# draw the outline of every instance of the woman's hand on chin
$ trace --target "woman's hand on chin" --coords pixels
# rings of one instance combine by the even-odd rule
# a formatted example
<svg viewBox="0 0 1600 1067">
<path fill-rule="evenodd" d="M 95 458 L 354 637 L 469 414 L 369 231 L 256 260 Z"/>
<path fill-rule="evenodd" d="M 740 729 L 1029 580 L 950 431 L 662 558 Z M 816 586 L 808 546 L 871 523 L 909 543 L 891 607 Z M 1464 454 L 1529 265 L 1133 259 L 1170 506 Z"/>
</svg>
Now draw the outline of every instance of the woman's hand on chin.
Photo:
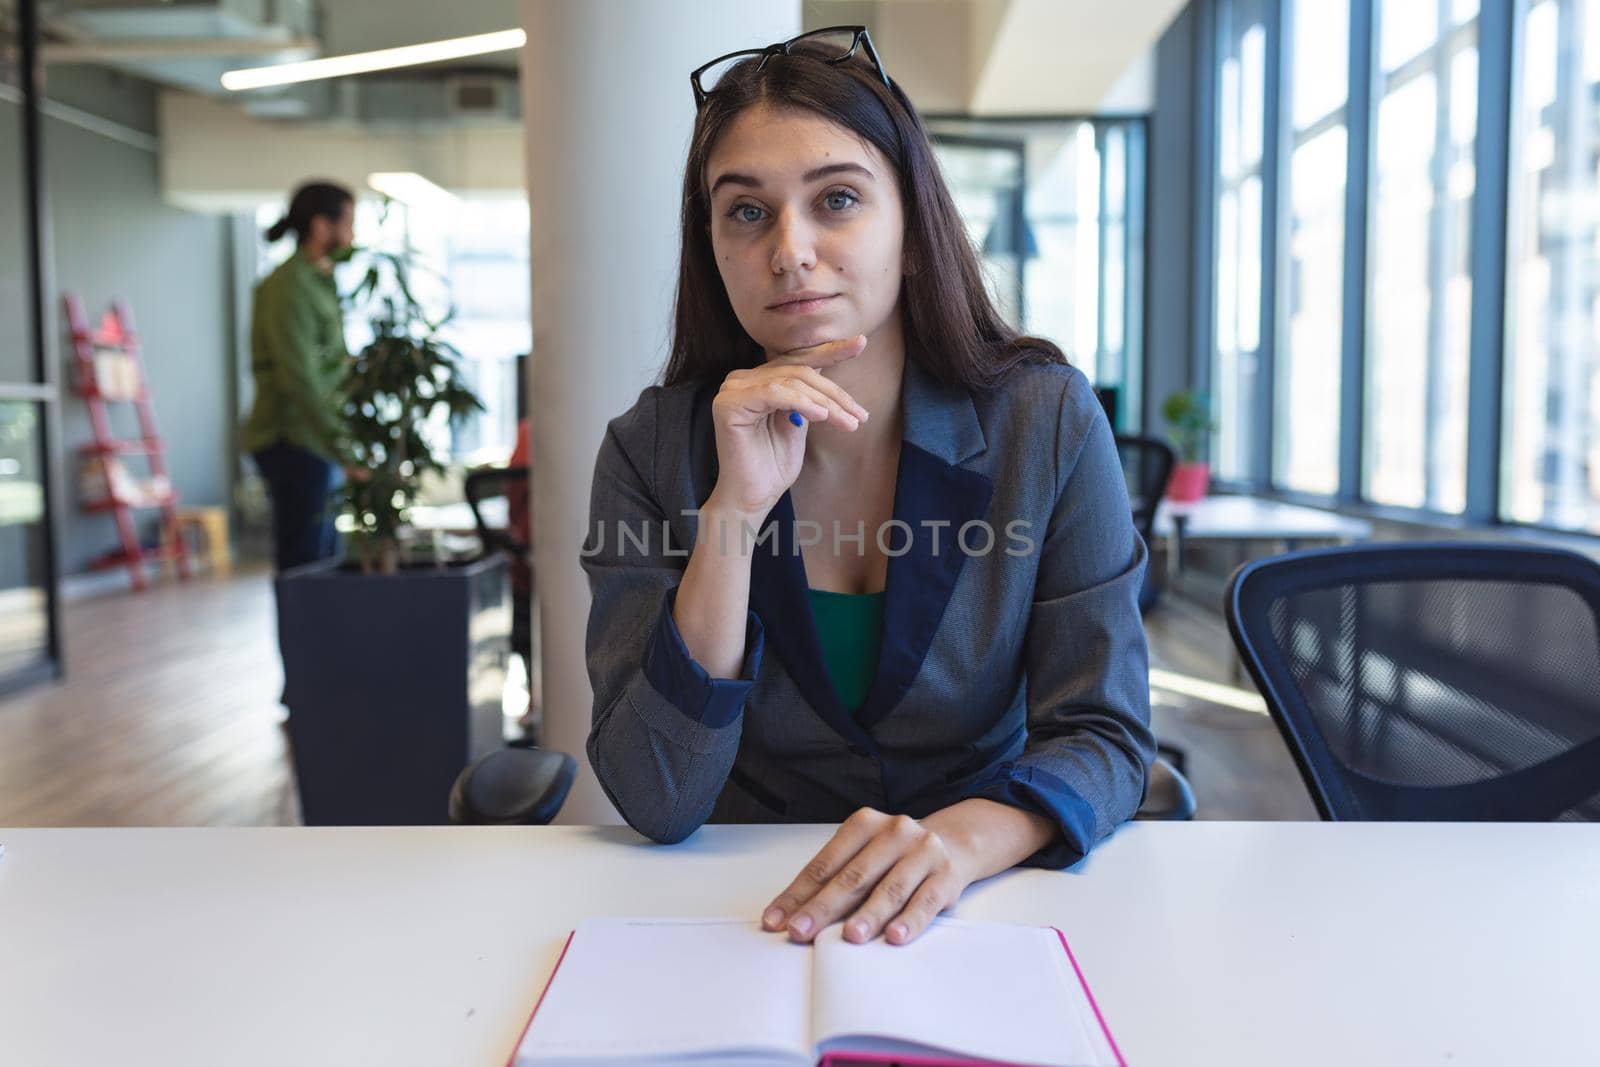
<svg viewBox="0 0 1600 1067">
<path fill-rule="evenodd" d="M 815 345 L 776 356 L 760 367 L 732 371 L 726 376 L 712 405 L 720 477 L 712 495 L 717 506 L 744 518 L 761 519 L 797 479 L 804 459 L 807 421 L 830 421 L 852 432 L 868 417 L 868 412 L 841 387 L 824 376 L 821 370 L 857 356 L 865 346 L 862 335 Z"/>
</svg>

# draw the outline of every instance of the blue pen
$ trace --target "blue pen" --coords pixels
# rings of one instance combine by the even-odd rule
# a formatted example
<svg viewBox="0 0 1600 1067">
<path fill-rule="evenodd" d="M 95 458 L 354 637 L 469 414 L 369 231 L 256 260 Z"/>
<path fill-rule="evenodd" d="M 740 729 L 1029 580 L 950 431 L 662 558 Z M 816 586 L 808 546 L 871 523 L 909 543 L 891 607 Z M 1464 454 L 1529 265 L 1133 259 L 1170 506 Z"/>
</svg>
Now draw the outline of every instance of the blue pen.
<svg viewBox="0 0 1600 1067">
<path fill-rule="evenodd" d="M 796 411 L 789 412 L 789 421 L 798 428 L 804 426 L 804 418 Z"/>
</svg>

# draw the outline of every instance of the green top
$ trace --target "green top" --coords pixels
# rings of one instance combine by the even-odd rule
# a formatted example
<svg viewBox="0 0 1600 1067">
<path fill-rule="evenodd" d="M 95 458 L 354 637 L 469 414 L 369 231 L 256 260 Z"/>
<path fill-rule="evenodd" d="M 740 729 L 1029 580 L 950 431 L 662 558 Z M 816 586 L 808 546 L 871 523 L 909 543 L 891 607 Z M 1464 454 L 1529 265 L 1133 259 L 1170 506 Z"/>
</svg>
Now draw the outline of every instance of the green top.
<svg viewBox="0 0 1600 1067">
<path fill-rule="evenodd" d="M 241 432 L 241 448 L 246 452 L 257 452 L 281 440 L 297 445 L 337 462 L 345 451 L 341 444 L 344 434 L 338 399 L 348 355 L 343 334 L 342 311 L 333 278 L 297 252 L 265 278 L 256 288 L 251 329 L 251 362 L 256 392 L 253 408 Z"/>
<path fill-rule="evenodd" d="M 875 674 L 881 641 L 885 594 L 881 592 L 866 594 L 848 594 L 812 589 L 808 593 L 825 666 L 841 701 L 853 715 L 861 708 Z"/>
</svg>

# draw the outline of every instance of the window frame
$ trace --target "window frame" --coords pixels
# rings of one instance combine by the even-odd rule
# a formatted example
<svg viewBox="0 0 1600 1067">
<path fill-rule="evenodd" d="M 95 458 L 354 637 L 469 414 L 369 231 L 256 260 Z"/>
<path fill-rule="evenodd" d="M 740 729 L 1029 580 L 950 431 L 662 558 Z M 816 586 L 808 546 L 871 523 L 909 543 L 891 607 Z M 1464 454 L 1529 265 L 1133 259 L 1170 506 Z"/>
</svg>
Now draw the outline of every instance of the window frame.
<svg viewBox="0 0 1600 1067">
<path fill-rule="evenodd" d="M 1120 312 L 1122 335 L 1120 376 L 1114 381 L 1097 381 L 1092 384 L 1112 384 L 1118 388 L 1118 432 L 1143 433 L 1145 405 L 1144 393 L 1151 354 L 1146 345 L 1147 319 L 1151 312 L 1149 287 L 1150 225 L 1151 202 L 1148 169 L 1151 118 L 1146 114 L 1105 113 L 973 114 L 968 112 L 930 111 L 922 115 L 931 140 L 978 143 L 999 135 L 1008 127 L 1017 128 L 1024 141 L 1031 127 L 1054 124 L 1086 125 L 1092 130 L 1100 156 L 1099 197 L 1104 205 L 1107 171 L 1105 144 L 1108 129 L 1119 128 L 1125 131 L 1124 151 L 1127 180 L 1124 193 L 1122 252 L 1126 283 Z M 1107 354 L 1106 297 L 1107 258 L 1102 254 L 1097 265 L 1097 351 L 1101 357 Z M 1109 220 L 1103 211 L 1098 220 L 1100 249 L 1105 250 Z M 958 130 L 964 123 L 978 125 Z"/>
<path fill-rule="evenodd" d="M 1362 226 L 1359 263 L 1366 259 L 1364 199 L 1352 216 L 1356 200 L 1351 187 L 1357 164 L 1356 127 L 1360 118 L 1360 151 L 1365 155 L 1368 134 L 1364 113 L 1355 106 L 1357 77 L 1366 77 L 1366 67 L 1358 71 L 1354 55 L 1368 50 L 1357 47 L 1357 40 L 1370 42 L 1370 30 L 1364 25 L 1358 27 L 1358 8 L 1365 6 L 1361 1 L 1351 3 L 1347 24 L 1346 92 L 1341 104 L 1319 115 L 1302 129 L 1294 127 L 1292 85 L 1287 76 L 1293 61 L 1293 0 L 1277 0 L 1280 62 L 1272 68 L 1273 96 L 1287 103 L 1272 134 L 1281 177 L 1274 218 L 1278 231 L 1275 249 L 1280 264 L 1279 283 L 1271 298 L 1277 310 L 1277 329 L 1273 339 L 1274 392 L 1265 402 L 1268 407 L 1269 449 L 1262 483 L 1274 491 L 1316 500 L 1342 499 L 1347 485 L 1345 452 L 1352 439 L 1345 415 L 1344 389 L 1348 388 L 1352 353 L 1358 361 L 1361 347 L 1351 335 L 1365 318 L 1365 296 L 1361 270 L 1351 271 L 1352 224 Z M 1334 494 L 1324 494 L 1298 489 L 1281 482 L 1277 468 L 1279 436 L 1284 420 L 1278 407 L 1276 368 L 1285 350 L 1290 321 L 1293 220 L 1293 155 L 1299 148 L 1339 126 L 1345 130 L 1344 214 L 1341 223 L 1340 342 L 1340 395 L 1338 469 Z M 1362 317 L 1352 322 L 1350 304 L 1358 301 Z"/>
<path fill-rule="evenodd" d="M 1245 0 L 1215 0 L 1201 24 L 1203 70 L 1209 91 L 1204 94 L 1202 143 L 1207 149 L 1196 161 L 1205 181 L 1197 183 L 1205 198 L 1194 216 L 1206 235 L 1196 246 L 1201 251 L 1204 315 L 1197 318 L 1199 363 L 1194 380 L 1217 412 L 1215 364 L 1220 355 L 1217 340 L 1219 281 L 1217 250 L 1220 244 L 1218 205 L 1224 189 L 1236 192 L 1251 178 L 1259 179 L 1261 190 L 1259 282 L 1262 295 L 1258 310 L 1255 380 L 1248 401 L 1249 441 L 1245 453 L 1243 478 L 1221 478 L 1216 475 L 1220 430 L 1212 434 L 1206 448 L 1216 484 L 1228 489 L 1253 493 L 1270 484 L 1272 460 L 1272 399 L 1276 393 L 1275 375 L 1279 254 L 1280 175 L 1283 159 L 1279 103 L 1282 69 L 1282 0 L 1261 0 L 1264 40 L 1261 157 L 1227 183 L 1221 173 L 1221 64 L 1225 53 L 1223 36 L 1234 30 L 1230 9 Z"/>
<path fill-rule="evenodd" d="M 1406 522 L 1445 527 L 1528 527 L 1581 538 L 1600 536 L 1504 520 L 1500 510 L 1502 402 L 1506 331 L 1507 212 L 1514 66 L 1526 0 L 1482 0 L 1473 24 L 1478 50 L 1477 121 L 1473 151 L 1475 186 L 1469 209 L 1468 262 L 1473 294 L 1468 324 L 1466 499 L 1461 514 L 1375 503 L 1364 496 L 1366 423 L 1366 362 L 1370 325 L 1370 250 L 1377 94 L 1377 0 L 1350 0 L 1348 90 L 1343 108 L 1347 128 L 1338 490 L 1332 494 L 1308 493 L 1279 484 L 1273 469 L 1276 391 L 1271 377 L 1283 342 L 1276 329 L 1283 309 L 1279 275 L 1286 272 L 1289 210 L 1287 182 L 1279 181 L 1295 141 L 1291 118 L 1279 107 L 1290 51 L 1285 47 L 1289 0 L 1272 0 L 1266 10 L 1266 47 L 1263 241 L 1262 364 L 1251 417 L 1260 431 L 1254 445 L 1255 464 L 1248 478 L 1214 480 L 1221 491 L 1250 493 Z M 1197 178 L 1194 199 L 1197 296 L 1191 314 L 1196 340 L 1191 358 L 1191 381 L 1210 384 L 1216 352 L 1215 300 L 1218 270 L 1215 255 L 1218 191 L 1220 33 L 1234 0 L 1207 0 L 1196 7 Z M 1430 48 L 1453 54 L 1452 38 L 1466 29 L 1447 30 Z"/>
</svg>

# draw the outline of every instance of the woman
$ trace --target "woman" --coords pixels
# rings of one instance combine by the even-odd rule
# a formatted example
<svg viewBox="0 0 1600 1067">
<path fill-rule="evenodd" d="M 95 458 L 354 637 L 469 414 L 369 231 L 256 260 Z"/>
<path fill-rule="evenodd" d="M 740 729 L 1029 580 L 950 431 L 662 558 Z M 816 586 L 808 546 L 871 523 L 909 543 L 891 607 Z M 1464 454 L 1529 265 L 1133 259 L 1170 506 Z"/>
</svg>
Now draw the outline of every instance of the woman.
<svg viewBox="0 0 1600 1067">
<path fill-rule="evenodd" d="M 837 920 L 850 941 L 910 942 L 971 883 L 1020 863 L 1065 867 L 1137 810 L 1154 753 L 1148 710 L 1147 654 L 1137 603 L 1147 552 L 1135 532 L 1111 432 L 1089 384 L 1047 341 L 1017 336 L 999 320 L 915 109 L 883 73 L 864 31 L 855 27 L 772 46 L 695 89 L 700 108 L 686 168 L 674 347 L 664 380 L 610 425 L 597 462 L 585 563 L 593 593 L 587 653 L 596 706 L 587 750 L 600 782 L 630 825 L 659 842 L 679 841 L 705 821 L 843 822 L 842 827 L 764 914 L 765 927 L 804 942 Z"/>
<path fill-rule="evenodd" d="M 254 405 L 242 433 L 242 448 L 250 453 L 267 484 L 273 513 L 274 562 L 277 572 L 334 555 L 338 549 L 328 497 L 341 481 L 341 464 L 345 454 L 339 396 L 348 355 L 343 335 L 342 313 L 333 278 L 333 265 L 353 247 L 354 197 L 347 188 L 318 181 L 300 186 L 294 193 L 287 214 L 265 233 L 270 242 L 294 232 L 297 251 L 257 286 L 252 314 L 251 351 L 255 391 Z"/>
</svg>

